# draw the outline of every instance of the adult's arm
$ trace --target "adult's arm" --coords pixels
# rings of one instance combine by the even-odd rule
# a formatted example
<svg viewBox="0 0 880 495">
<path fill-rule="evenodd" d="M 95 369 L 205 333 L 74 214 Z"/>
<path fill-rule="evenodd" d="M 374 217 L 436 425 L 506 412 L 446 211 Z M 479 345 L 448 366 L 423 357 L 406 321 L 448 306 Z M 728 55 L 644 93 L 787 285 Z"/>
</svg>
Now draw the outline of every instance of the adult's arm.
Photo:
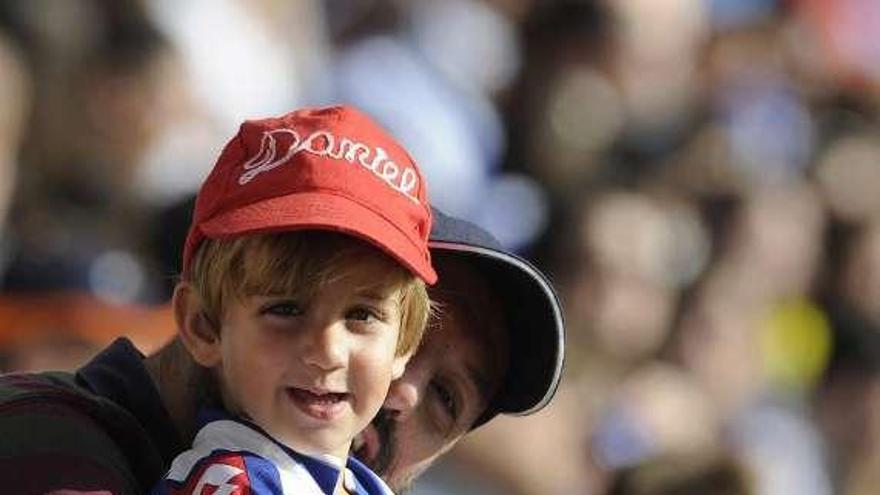
<svg viewBox="0 0 880 495">
<path fill-rule="evenodd" d="M 0 378 L 0 485 L 4 493 L 30 494 L 67 493 L 88 493 L 120 495 L 138 494 L 138 484 L 127 459 L 112 436 L 112 431 L 94 417 L 93 404 L 31 375 L 7 375 Z"/>
</svg>

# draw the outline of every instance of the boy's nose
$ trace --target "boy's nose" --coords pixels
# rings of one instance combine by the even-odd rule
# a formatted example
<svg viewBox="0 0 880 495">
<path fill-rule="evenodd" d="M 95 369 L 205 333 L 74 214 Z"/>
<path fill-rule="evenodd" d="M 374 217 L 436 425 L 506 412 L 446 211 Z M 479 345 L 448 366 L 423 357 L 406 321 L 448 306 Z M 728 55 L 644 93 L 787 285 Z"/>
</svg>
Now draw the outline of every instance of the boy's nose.
<svg viewBox="0 0 880 495">
<path fill-rule="evenodd" d="M 345 366 L 347 351 L 346 333 L 341 324 L 334 322 L 313 325 L 309 331 L 309 341 L 304 354 L 304 360 L 308 364 L 324 371 L 331 371 Z"/>
</svg>

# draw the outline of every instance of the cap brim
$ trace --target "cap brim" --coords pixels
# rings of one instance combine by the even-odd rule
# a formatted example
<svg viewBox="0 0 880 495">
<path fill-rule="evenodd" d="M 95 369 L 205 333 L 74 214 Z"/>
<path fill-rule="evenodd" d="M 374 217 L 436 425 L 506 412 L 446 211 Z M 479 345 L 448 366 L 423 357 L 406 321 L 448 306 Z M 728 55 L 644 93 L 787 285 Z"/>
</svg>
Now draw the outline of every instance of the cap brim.
<svg viewBox="0 0 880 495">
<path fill-rule="evenodd" d="M 402 264 L 428 284 L 435 284 L 437 277 L 428 255 L 424 252 L 393 223 L 366 206 L 345 197 L 326 193 L 297 193 L 261 201 L 212 218 L 201 223 L 199 228 L 208 237 L 213 238 L 245 234 L 313 229 L 335 231 L 355 236 L 372 244 Z"/>
<path fill-rule="evenodd" d="M 525 260 L 514 255 L 485 247 L 446 241 L 429 241 L 431 251 L 464 256 L 471 262 L 479 263 L 479 270 L 488 280 L 493 290 L 501 299 L 505 314 L 505 319 L 510 329 L 510 359 L 508 371 L 501 389 L 478 425 L 497 413 L 520 415 L 532 414 L 546 406 L 554 395 L 561 379 L 564 357 L 564 322 L 560 303 L 551 285 L 538 270 Z"/>
</svg>

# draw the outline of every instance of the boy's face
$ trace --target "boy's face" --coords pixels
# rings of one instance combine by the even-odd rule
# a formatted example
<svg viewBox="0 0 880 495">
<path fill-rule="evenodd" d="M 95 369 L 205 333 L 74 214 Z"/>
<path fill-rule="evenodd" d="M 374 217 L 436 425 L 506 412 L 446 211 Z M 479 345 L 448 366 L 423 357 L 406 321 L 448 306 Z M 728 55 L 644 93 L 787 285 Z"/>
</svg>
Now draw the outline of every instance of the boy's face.
<svg viewBox="0 0 880 495">
<path fill-rule="evenodd" d="M 377 284 L 376 280 L 384 280 L 382 272 L 391 269 L 391 262 L 378 255 L 361 257 L 353 269 L 323 285 L 306 300 L 284 295 L 250 296 L 230 303 L 222 319 L 215 367 L 220 374 L 224 404 L 231 412 L 250 418 L 277 439 L 296 450 L 309 454 L 332 454 L 342 459 L 347 455 L 352 437 L 367 425 L 381 406 L 393 377 L 402 373 L 408 357 L 395 355 L 401 317 L 398 286 Z"/>
</svg>

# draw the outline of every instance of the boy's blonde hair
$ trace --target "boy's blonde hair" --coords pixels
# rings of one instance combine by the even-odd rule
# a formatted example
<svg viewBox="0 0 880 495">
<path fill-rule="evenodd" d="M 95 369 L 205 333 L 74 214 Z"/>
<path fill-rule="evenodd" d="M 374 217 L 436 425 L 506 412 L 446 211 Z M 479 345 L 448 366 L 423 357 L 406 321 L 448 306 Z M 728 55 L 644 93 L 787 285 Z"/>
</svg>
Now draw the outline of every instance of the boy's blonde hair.
<svg viewBox="0 0 880 495">
<path fill-rule="evenodd" d="M 254 295 L 290 295 L 307 300 L 320 290 L 323 285 L 360 268 L 371 253 L 382 253 L 378 249 L 364 242 L 347 235 L 324 231 L 295 231 L 204 240 L 194 257 L 189 278 L 204 307 L 205 316 L 215 329 L 219 328 L 228 301 Z M 421 339 L 431 311 L 431 305 L 424 282 L 388 256 L 388 268 L 376 283 L 397 286 L 401 315 L 400 328 L 396 350 L 398 356 L 414 353 Z"/>
</svg>

